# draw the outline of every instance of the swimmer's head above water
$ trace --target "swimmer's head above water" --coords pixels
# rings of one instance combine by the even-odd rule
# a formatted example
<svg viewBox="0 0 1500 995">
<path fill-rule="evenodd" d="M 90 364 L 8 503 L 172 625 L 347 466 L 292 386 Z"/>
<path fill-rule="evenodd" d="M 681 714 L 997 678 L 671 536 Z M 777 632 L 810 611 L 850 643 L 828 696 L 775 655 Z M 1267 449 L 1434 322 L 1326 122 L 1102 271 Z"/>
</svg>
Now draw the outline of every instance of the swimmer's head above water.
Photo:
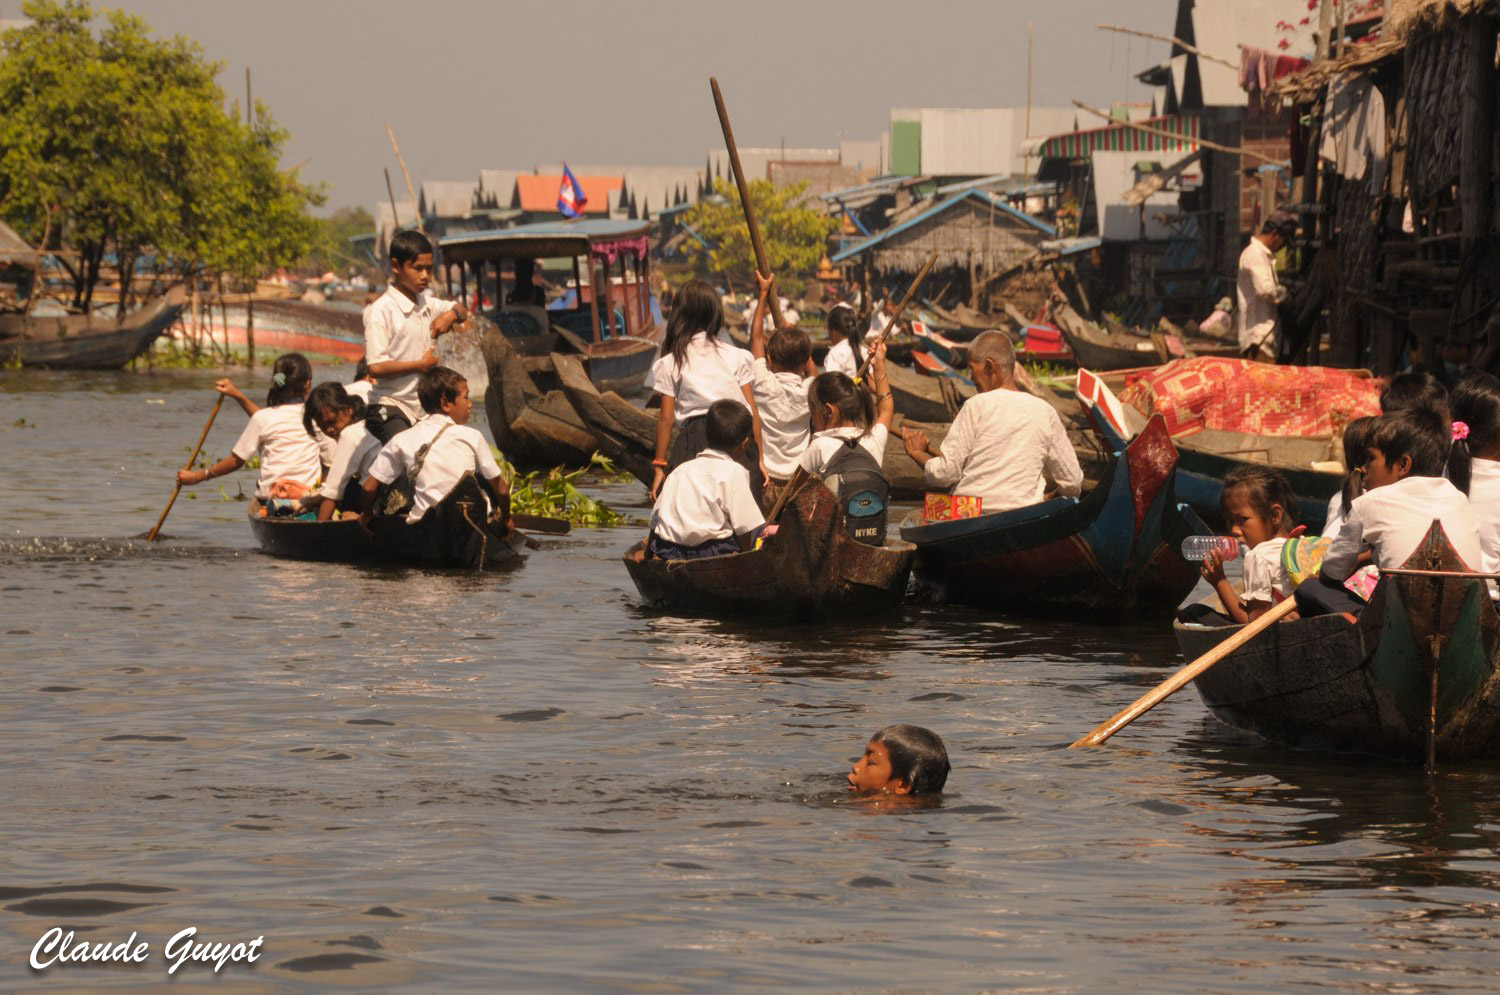
<svg viewBox="0 0 1500 995">
<path fill-rule="evenodd" d="M 900 724 L 885 727 L 873 735 L 867 744 L 863 755 L 855 761 L 847 778 L 851 791 L 863 795 L 879 794 L 918 795 L 941 792 L 951 767 L 942 739 L 929 730 L 919 726 Z"/>
</svg>

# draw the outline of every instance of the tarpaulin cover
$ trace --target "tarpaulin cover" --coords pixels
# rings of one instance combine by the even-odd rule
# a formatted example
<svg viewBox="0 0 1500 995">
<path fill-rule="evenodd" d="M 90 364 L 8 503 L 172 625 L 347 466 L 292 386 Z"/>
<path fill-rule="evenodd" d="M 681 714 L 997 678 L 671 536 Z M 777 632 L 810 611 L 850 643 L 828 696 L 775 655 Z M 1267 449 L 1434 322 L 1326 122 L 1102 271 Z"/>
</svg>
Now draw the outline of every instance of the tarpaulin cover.
<svg viewBox="0 0 1500 995">
<path fill-rule="evenodd" d="M 646 258 L 649 248 L 649 243 L 646 235 L 636 238 L 629 238 L 606 241 L 596 241 L 591 244 L 590 251 L 595 258 L 603 258 L 612 264 L 620 254 L 625 253 L 632 254 L 638 258 Z"/>
<path fill-rule="evenodd" d="M 1320 367 L 1278 366 L 1239 359 L 1197 358 L 1174 361 L 1131 382 L 1119 397 L 1146 416 L 1161 412 L 1173 436 L 1208 429 L 1287 437 L 1329 436 L 1353 418 L 1379 414 L 1380 384 L 1366 372 Z"/>
</svg>

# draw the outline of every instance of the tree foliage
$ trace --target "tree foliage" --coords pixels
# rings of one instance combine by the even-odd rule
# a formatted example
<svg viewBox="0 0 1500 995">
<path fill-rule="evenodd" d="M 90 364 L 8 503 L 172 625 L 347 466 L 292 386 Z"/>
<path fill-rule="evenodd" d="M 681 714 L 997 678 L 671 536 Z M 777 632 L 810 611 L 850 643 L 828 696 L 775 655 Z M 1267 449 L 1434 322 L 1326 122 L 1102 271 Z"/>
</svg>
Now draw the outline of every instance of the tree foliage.
<svg viewBox="0 0 1500 995">
<path fill-rule="evenodd" d="M 317 220 L 310 250 L 299 265 L 306 270 L 321 273 L 329 271 L 346 275 L 352 268 L 364 272 L 367 277 L 382 278 L 368 258 L 360 259 L 353 252 L 349 240 L 355 236 L 366 235 L 375 228 L 375 218 L 365 207 L 341 207 L 329 217 Z"/>
<path fill-rule="evenodd" d="M 759 223 L 768 262 L 784 291 L 814 273 L 823 255 L 827 238 L 837 229 L 838 221 L 820 209 L 799 206 L 805 197 L 806 183 L 778 188 L 768 180 L 751 180 L 749 184 L 750 199 Z M 755 257 L 738 192 L 733 183 L 720 179 L 714 181 L 714 197 L 703 199 L 683 213 L 682 221 L 708 243 L 707 247 L 694 241 L 688 253 L 697 256 L 707 270 L 725 276 L 742 286 L 754 287 Z"/>
<path fill-rule="evenodd" d="M 154 251 L 159 266 L 183 276 L 209 270 L 247 279 L 266 267 L 293 262 L 308 251 L 315 225 L 306 208 L 322 201 L 322 190 L 306 186 L 278 166 L 286 134 L 258 103 L 251 124 L 227 110 L 216 77 L 220 65 L 206 60 L 197 44 L 185 38 L 155 39 L 143 20 L 118 10 L 105 10 L 96 31 L 96 11 L 84 0 L 27 0 L 22 9 L 30 23 L 0 34 L 0 185 L 0 215 L 34 240 L 77 253 L 62 258 L 73 274 L 75 303 L 87 307 L 107 257 L 113 256 L 120 273 L 131 273 L 141 256 Z"/>
</svg>

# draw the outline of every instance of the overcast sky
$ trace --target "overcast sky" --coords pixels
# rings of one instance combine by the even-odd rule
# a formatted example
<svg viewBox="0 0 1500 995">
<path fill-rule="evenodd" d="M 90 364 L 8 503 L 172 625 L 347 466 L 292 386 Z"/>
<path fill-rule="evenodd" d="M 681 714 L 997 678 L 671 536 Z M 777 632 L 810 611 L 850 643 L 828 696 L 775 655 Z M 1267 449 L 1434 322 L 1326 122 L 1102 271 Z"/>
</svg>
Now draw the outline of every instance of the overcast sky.
<svg viewBox="0 0 1500 995">
<path fill-rule="evenodd" d="M 306 160 L 303 176 L 329 184 L 329 208 L 385 199 L 383 167 L 389 167 L 400 198 L 403 185 L 382 124 L 392 125 L 414 180 L 477 179 L 480 168 L 528 168 L 546 161 L 698 165 L 710 147 L 722 146 L 707 79 L 718 75 L 741 146 L 835 146 L 839 138 L 875 138 L 888 128 L 889 108 L 898 106 L 977 107 L 1026 104 L 1026 21 L 1035 22 L 1033 103 L 1042 105 L 1150 99 L 1132 74 L 1166 58 L 1167 45 L 1094 29 L 1102 21 L 1170 34 L 1176 6 L 1174 0 L 1050 0 L 1025 3 L 975 0 L 828 2 L 824 0 L 760 0 L 756 3 L 562 0 L 421 0 L 102 0 L 141 15 L 157 35 L 184 34 L 199 42 L 209 58 L 224 63 L 220 81 L 229 95 L 243 98 L 245 67 L 251 67 L 254 93 L 292 133 L 284 158 L 287 166 Z M 19 17 L 19 0 L 0 0 L 0 16 Z"/>
</svg>

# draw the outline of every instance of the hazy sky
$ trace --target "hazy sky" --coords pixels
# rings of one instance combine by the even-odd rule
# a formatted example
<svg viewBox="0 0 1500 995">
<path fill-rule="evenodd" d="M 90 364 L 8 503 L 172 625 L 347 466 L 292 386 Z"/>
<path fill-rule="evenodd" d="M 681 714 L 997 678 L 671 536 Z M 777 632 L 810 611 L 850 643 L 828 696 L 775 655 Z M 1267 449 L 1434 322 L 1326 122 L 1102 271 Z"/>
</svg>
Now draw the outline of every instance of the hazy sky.
<svg viewBox="0 0 1500 995">
<path fill-rule="evenodd" d="M 847 2 L 760 0 L 756 3 L 560 0 L 522 2 L 345 0 L 101 0 L 143 16 L 157 35 L 184 33 L 224 66 L 220 83 L 243 100 L 245 66 L 251 67 L 254 93 L 292 133 L 284 158 L 287 166 L 307 159 L 303 176 L 329 184 L 329 207 L 372 203 L 385 197 L 382 167 L 389 167 L 400 198 L 403 184 L 382 125 L 391 123 L 416 184 L 425 179 L 477 179 L 480 168 L 528 168 L 545 161 L 696 165 L 721 141 L 707 80 L 718 75 L 741 146 L 833 146 L 839 137 L 878 138 L 893 106 L 1021 106 L 1026 100 L 1026 23 L 1035 22 L 1033 103 L 1040 105 L 1150 98 L 1132 74 L 1165 58 L 1167 45 L 1095 30 L 1101 20 L 1170 34 L 1175 0 L 1052 0 L 1027 3 L 942 0 Z M 19 16 L 18 0 L 0 0 L 0 16 Z"/>
</svg>

